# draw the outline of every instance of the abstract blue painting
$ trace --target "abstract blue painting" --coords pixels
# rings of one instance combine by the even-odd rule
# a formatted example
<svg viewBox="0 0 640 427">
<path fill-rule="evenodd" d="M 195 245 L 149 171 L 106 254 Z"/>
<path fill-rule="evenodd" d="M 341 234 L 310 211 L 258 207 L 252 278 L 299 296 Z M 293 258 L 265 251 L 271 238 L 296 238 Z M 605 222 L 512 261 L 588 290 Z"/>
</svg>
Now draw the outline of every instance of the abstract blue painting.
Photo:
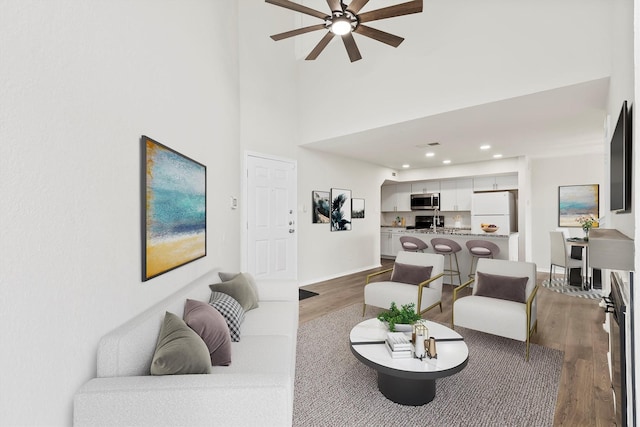
<svg viewBox="0 0 640 427">
<path fill-rule="evenodd" d="M 143 154 L 143 182 L 142 186 L 143 198 L 143 281 L 147 280 L 200 258 L 206 256 L 206 167 L 168 147 L 157 142 L 143 135 L 141 139 Z"/>
<path fill-rule="evenodd" d="M 559 186 L 559 219 L 558 223 L 560 227 L 579 227 L 581 226 L 577 219 L 582 216 L 587 216 L 591 215 L 597 219 L 599 216 L 599 184 L 593 184 L 591 185 L 581 185 Z"/>
</svg>

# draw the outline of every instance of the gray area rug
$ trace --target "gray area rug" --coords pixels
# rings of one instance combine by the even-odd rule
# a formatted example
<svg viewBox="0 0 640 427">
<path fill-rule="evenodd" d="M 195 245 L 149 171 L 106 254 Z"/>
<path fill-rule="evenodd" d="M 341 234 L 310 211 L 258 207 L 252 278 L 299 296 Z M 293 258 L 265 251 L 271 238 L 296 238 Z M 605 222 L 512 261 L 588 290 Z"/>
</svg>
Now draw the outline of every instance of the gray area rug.
<svg viewBox="0 0 640 427">
<path fill-rule="evenodd" d="M 600 300 L 604 297 L 602 289 L 591 289 L 583 290 L 581 286 L 573 286 L 569 284 L 561 278 L 554 278 L 550 280 L 546 279 L 542 282 L 542 286 L 556 292 L 572 296 L 588 299 Z"/>
<path fill-rule="evenodd" d="M 377 314 L 374 308 L 368 308 L 366 317 L 362 318 L 362 304 L 356 304 L 301 325 L 298 332 L 298 339 L 293 426 L 388 426 L 395 425 L 465 426 L 552 426 L 563 359 L 563 352 L 531 344 L 529 363 L 524 361 L 525 343 L 460 328 L 455 329 L 464 337 L 469 348 L 470 356 L 467 367 L 456 375 L 437 380 L 436 397 L 431 403 L 418 407 L 403 406 L 387 400 L 378 390 L 376 372 L 358 361 L 349 349 L 349 332 L 354 325 Z"/>
</svg>

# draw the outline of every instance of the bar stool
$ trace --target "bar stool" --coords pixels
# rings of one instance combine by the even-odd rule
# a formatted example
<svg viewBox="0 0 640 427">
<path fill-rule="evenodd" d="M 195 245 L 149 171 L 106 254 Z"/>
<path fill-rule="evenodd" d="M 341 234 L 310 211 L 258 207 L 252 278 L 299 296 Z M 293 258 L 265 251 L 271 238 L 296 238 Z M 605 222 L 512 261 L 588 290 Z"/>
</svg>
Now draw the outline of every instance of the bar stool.
<svg viewBox="0 0 640 427">
<path fill-rule="evenodd" d="M 469 278 L 475 278 L 475 268 L 477 265 L 477 260 L 480 258 L 492 258 L 496 257 L 500 253 L 500 249 L 495 243 L 483 240 L 470 240 L 465 243 L 472 257 Z"/>
<path fill-rule="evenodd" d="M 424 252 L 424 249 L 428 249 L 428 245 L 422 240 L 415 237 L 409 236 L 400 236 L 400 242 L 404 250 L 410 252 Z"/>
<path fill-rule="evenodd" d="M 461 246 L 456 242 L 450 239 L 442 238 L 434 238 L 429 242 L 431 242 L 434 252 L 449 258 L 449 268 L 443 270 L 445 275 L 451 277 L 451 285 L 453 285 L 453 277 L 457 275 L 459 280 L 459 284 L 462 284 L 458 261 L 456 253 L 462 250 Z M 456 269 L 453 269 L 453 263 L 452 258 L 455 259 Z"/>
</svg>

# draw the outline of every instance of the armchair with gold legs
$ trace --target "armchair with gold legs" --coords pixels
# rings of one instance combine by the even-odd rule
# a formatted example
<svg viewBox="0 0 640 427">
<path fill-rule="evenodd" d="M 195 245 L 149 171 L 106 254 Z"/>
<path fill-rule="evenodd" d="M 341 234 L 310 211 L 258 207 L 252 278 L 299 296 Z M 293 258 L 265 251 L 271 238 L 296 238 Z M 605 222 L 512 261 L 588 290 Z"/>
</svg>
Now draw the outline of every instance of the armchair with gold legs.
<svg viewBox="0 0 640 427">
<path fill-rule="evenodd" d="M 444 256 L 430 253 L 402 251 L 398 253 L 393 268 L 367 275 L 364 294 L 363 317 L 368 305 L 388 309 L 393 301 L 399 306 L 411 303 L 415 303 L 416 311 L 421 315 L 438 305 L 442 312 L 442 289 L 444 261 Z M 371 282 L 371 278 L 391 272 L 390 280 Z"/>
<path fill-rule="evenodd" d="M 536 283 L 536 264 L 529 262 L 523 262 L 482 258 L 478 260 L 475 278 L 455 288 L 453 294 L 452 327 L 459 326 L 520 341 L 526 342 L 525 360 L 529 361 L 530 336 L 537 331 L 537 318 L 536 314 L 538 285 Z M 473 284 L 472 295 L 459 297 L 461 291 Z"/>
</svg>

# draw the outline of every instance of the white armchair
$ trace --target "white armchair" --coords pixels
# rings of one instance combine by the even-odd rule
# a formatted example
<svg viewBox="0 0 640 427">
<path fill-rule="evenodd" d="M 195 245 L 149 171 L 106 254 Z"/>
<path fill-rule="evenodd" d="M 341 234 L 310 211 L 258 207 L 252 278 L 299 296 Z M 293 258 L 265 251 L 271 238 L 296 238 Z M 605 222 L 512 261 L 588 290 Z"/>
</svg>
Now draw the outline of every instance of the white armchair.
<svg viewBox="0 0 640 427">
<path fill-rule="evenodd" d="M 475 279 L 470 280 L 454 289 L 453 300 L 452 328 L 458 326 L 508 338 L 526 342 L 525 360 L 529 360 L 529 352 L 530 336 L 537 331 L 536 298 L 538 287 L 536 283 L 536 267 L 535 263 L 482 258 L 478 261 Z M 473 290 L 470 296 L 458 297 L 458 293 L 473 283 Z"/>
<path fill-rule="evenodd" d="M 388 309 L 393 301 L 399 306 L 411 303 L 415 304 L 416 310 L 420 315 L 437 306 L 442 310 L 441 304 L 444 261 L 444 256 L 430 253 L 402 251 L 398 253 L 393 268 L 374 273 L 368 275 L 364 289 L 364 296 L 363 317 L 368 305 Z M 391 272 L 391 280 L 387 281 L 369 282 L 374 277 Z M 431 267 L 430 275 L 423 275 L 428 268 Z M 404 281 L 413 283 L 404 283 Z"/>
</svg>

